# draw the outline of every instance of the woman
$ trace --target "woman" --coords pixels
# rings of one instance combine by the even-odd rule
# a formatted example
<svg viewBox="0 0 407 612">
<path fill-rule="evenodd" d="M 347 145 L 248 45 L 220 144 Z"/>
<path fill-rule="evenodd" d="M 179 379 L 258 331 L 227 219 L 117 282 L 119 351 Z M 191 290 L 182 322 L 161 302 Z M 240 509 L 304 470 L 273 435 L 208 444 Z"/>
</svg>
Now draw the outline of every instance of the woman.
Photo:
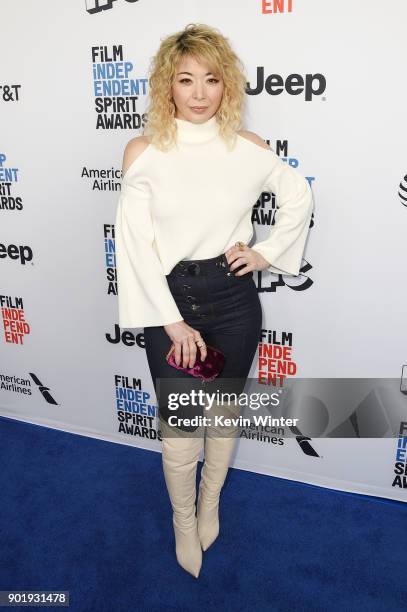
<svg viewBox="0 0 407 612">
<path fill-rule="evenodd" d="M 249 373 L 259 340 L 262 322 L 261 304 L 251 272 L 263 270 L 298 276 L 313 207 L 311 190 L 306 179 L 284 162 L 254 133 L 240 130 L 245 96 L 246 79 L 240 61 L 225 38 L 215 28 L 190 23 L 185 29 L 164 39 L 153 61 L 150 79 L 150 101 L 146 134 L 130 140 L 124 151 L 122 189 L 117 211 L 115 231 L 120 328 L 144 327 L 146 354 L 159 405 L 163 469 L 172 508 L 177 560 L 185 570 L 198 577 L 202 562 L 202 552 L 214 542 L 219 532 L 219 496 L 226 477 L 237 434 L 237 427 L 191 427 L 180 418 L 175 427 L 169 424 L 168 396 L 178 383 L 197 388 L 198 380 L 170 366 L 164 359 L 170 348 L 174 346 L 177 366 L 194 367 L 198 350 L 203 361 L 207 354 L 207 343 L 225 353 L 225 366 L 215 384 L 233 380 L 239 389 Z M 275 223 L 266 239 L 248 247 L 253 231 L 251 219 L 252 208 L 263 191 L 275 192 L 279 206 Z M 196 508 L 196 468 L 202 449 L 205 457 Z M 238 413 L 237 403 L 227 406 L 221 401 L 215 403 L 215 410 L 227 415 Z M 177 409 L 177 417 L 203 413 L 203 407 L 189 406 Z"/>
</svg>

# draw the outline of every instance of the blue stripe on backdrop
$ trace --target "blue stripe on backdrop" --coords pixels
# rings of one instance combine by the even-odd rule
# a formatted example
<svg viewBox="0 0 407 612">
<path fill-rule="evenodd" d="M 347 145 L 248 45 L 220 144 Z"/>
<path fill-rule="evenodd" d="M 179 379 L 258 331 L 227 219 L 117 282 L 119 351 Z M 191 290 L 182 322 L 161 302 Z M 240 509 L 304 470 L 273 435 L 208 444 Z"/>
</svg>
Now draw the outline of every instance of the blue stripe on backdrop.
<svg viewBox="0 0 407 612">
<path fill-rule="evenodd" d="M 99 612 L 176 610 L 191 611 L 204 608 L 239 611 L 385 611 L 405 610 L 407 591 L 404 570 L 407 506 L 401 502 L 343 492 L 230 468 L 221 499 L 221 533 L 216 542 L 205 552 L 200 576 L 197 580 L 178 565 L 175 558 L 170 504 L 163 477 L 160 453 L 99 440 L 0 417 L 1 554 L 0 565 L 0 590 L 69 590 L 70 610 Z"/>
</svg>

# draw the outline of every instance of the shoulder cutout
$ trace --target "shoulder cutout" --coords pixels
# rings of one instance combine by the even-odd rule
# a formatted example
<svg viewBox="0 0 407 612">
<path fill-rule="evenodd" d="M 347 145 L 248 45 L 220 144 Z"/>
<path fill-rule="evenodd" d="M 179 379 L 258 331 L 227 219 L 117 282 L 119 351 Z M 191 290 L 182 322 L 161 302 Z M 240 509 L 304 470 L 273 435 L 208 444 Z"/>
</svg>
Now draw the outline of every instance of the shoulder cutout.
<svg viewBox="0 0 407 612">
<path fill-rule="evenodd" d="M 263 148 L 271 150 L 267 143 L 259 136 L 255 133 L 250 131 L 244 130 L 239 130 L 238 133 L 239 135 L 256 144 Z"/>
<path fill-rule="evenodd" d="M 150 143 L 149 137 L 142 135 L 133 138 L 128 142 L 124 150 L 122 166 L 122 176 L 124 176 L 128 169 L 142 152 L 147 148 Z"/>
</svg>

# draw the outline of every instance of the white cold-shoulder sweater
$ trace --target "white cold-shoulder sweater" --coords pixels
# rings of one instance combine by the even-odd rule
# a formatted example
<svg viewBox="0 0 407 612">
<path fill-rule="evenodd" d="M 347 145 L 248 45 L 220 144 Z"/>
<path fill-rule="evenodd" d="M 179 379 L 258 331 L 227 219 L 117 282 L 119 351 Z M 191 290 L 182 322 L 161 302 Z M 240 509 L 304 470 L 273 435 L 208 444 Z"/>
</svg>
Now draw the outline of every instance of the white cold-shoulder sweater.
<svg viewBox="0 0 407 612">
<path fill-rule="evenodd" d="M 308 182 L 299 172 L 284 162 L 270 149 L 264 148 L 237 134 L 235 149 L 229 150 L 219 133 L 218 124 L 215 115 L 207 121 L 199 124 L 176 118 L 177 130 L 177 143 L 170 151 L 164 152 L 151 144 L 135 159 L 123 176 L 115 223 L 115 241 L 119 320 L 119 328 L 134 328 L 164 325 L 183 320 L 165 277 L 180 260 L 205 259 L 221 255 L 238 240 L 248 244 L 253 235 L 252 209 L 263 191 L 275 193 L 277 206 L 275 221 L 266 239 L 251 246 L 270 263 L 270 272 L 298 275 L 313 208 L 312 192 Z"/>
</svg>

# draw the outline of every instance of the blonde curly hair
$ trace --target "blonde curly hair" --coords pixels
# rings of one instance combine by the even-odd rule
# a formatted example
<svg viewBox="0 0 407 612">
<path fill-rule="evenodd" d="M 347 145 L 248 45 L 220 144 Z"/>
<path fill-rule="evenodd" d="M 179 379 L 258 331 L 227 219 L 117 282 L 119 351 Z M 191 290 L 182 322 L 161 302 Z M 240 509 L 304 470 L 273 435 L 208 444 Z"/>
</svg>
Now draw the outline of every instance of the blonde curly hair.
<svg viewBox="0 0 407 612">
<path fill-rule="evenodd" d="M 150 63 L 150 98 L 147 110 L 147 122 L 143 134 L 148 135 L 152 144 L 162 150 L 168 150 L 176 143 L 177 126 L 174 120 L 176 108 L 172 96 L 172 86 L 178 65 L 184 55 L 194 56 L 197 61 L 206 61 L 212 73 L 223 79 L 224 87 L 222 99 L 216 115 L 219 126 L 219 133 L 230 149 L 234 146 L 237 131 L 241 128 L 242 115 L 244 110 L 246 85 L 247 81 L 243 64 L 231 47 L 228 40 L 215 28 L 202 24 L 190 23 L 182 30 L 163 39 L 158 50 Z"/>
</svg>

